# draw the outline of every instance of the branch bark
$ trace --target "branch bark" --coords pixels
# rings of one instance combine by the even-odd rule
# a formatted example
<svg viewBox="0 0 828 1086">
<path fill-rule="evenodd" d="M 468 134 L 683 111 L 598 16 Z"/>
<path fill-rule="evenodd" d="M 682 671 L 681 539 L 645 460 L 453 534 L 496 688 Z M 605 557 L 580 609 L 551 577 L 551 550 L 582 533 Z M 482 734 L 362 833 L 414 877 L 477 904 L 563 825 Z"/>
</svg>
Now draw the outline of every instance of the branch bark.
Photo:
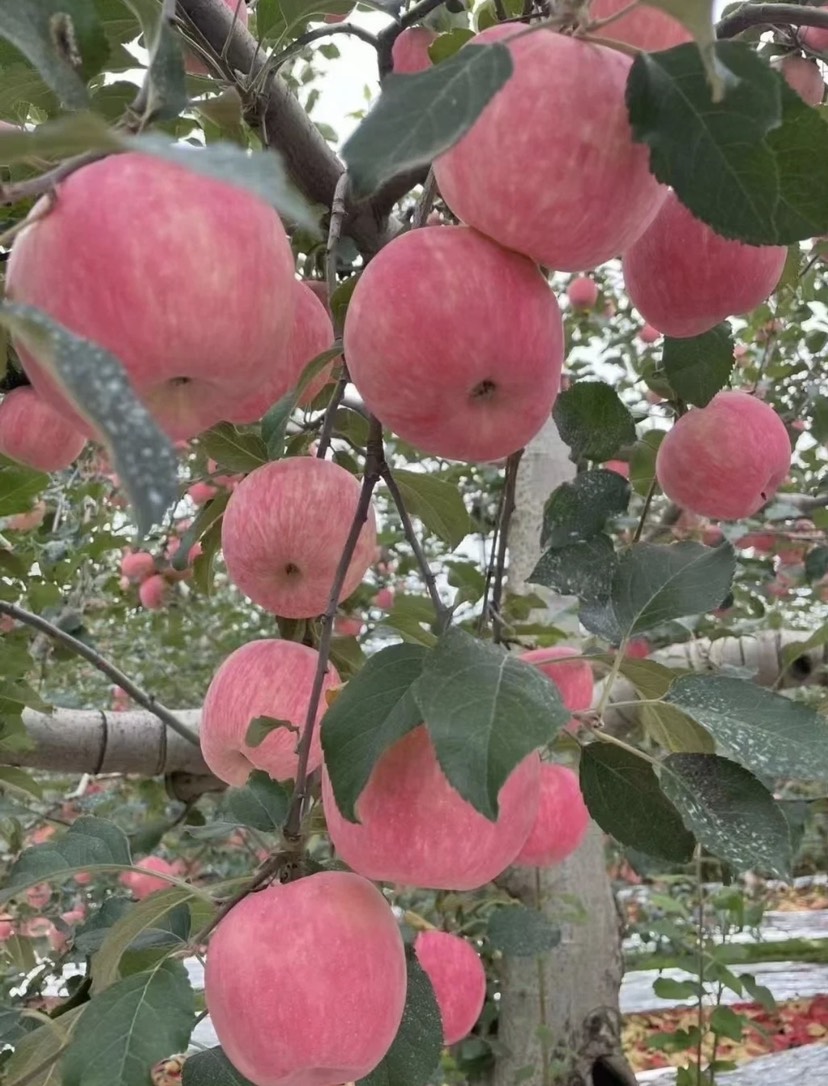
<svg viewBox="0 0 828 1086">
<path fill-rule="evenodd" d="M 716 32 L 719 39 L 731 38 L 756 26 L 812 26 L 828 28 L 828 10 L 789 3 L 744 3 L 741 7 L 721 20 L 716 27 Z"/>
</svg>

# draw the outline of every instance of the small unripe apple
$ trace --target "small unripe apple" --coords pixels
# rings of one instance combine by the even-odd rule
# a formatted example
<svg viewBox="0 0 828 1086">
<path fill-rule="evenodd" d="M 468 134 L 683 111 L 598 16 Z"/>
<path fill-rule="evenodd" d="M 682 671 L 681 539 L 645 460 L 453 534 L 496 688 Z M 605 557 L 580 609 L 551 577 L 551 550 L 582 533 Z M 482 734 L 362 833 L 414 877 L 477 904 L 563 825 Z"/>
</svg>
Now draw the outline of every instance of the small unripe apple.
<svg viewBox="0 0 828 1086">
<path fill-rule="evenodd" d="M 809 48 L 815 52 L 823 53 L 828 51 L 828 28 L 808 26 L 800 29 L 799 36 L 801 41 Z M 820 5 L 821 10 L 828 10 L 828 5 Z"/>
<path fill-rule="evenodd" d="M 218 925 L 208 947 L 205 974 L 205 1002 L 221 1046 L 236 1070 L 256 1086 L 336 1086 L 366 1077 L 382 1060 L 398 1032 L 405 1002 L 407 982 L 404 946 L 393 912 L 381 893 L 368 881 L 349 872 L 325 871 L 285 884 L 272 885 L 245 897 Z"/>
<path fill-rule="evenodd" d="M 466 227 L 414 230 L 396 237 L 371 260 L 354 290 L 345 321 L 344 346 L 350 374 L 369 410 L 397 435 L 424 452 L 452 459 L 476 461 L 498 460 L 524 446 L 546 423 L 559 389 L 563 350 L 562 321 L 555 297 L 534 263 Z"/>
<path fill-rule="evenodd" d="M 634 10 L 613 20 L 610 24 L 595 31 L 601 37 L 624 43 L 646 52 L 653 52 L 670 49 L 676 46 L 693 40 L 691 34 L 679 21 L 668 14 L 645 4 L 639 6 Z M 628 0 L 591 0 L 588 13 L 594 21 L 603 20 L 615 15 L 630 5 Z"/>
<path fill-rule="evenodd" d="M 0 453 L 31 468 L 46 472 L 55 472 L 69 467 L 78 457 L 86 444 L 86 438 L 39 395 L 32 386 L 20 386 L 6 393 L 0 402 Z"/>
<path fill-rule="evenodd" d="M 275 614 L 290 618 L 311 618 L 326 609 L 340 559 L 360 498 L 360 484 L 349 472 L 333 462 L 304 456 L 269 462 L 256 469 L 237 486 L 229 500 L 222 523 L 222 546 L 228 574 L 233 583 L 256 603 Z M 346 575 L 340 598 L 344 599 L 356 589 L 371 564 L 376 546 L 376 520 L 371 504 Z"/>
<path fill-rule="evenodd" d="M 122 575 L 132 581 L 140 582 L 152 575 L 156 571 L 155 559 L 150 553 L 143 551 L 130 551 L 123 556 L 120 567 Z"/>
<path fill-rule="evenodd" d="M 540 800 L 537 817 L 527 840 L 514 862 L 524 866 L 546 867 L 562 862 L 579 847 L 586 833 L 590 819 L 581 791 L 577 774 L 566 766 L 545 762 L 541 766 Z"/>
<path fill-rule="evenodd" d="M 188 74 L 196 76 L 210 75 L 210 70 L 203 60 L 191 50 L 185 50 L 185 69 Z M 236 20 L 244 26 L 248 27 L 249 15 L 245 0 L 223 0 L 226 6 L 234 12 Z"/>
<path fill-rule="evenodd" d="M 825 86 L 819 66 L 815 60 L 797 55 L 789 55 L 774 61 L 774 66 L 778 68 L 788 84 L 808 105 L 816 106 L 821 104 L 824 96 Z"/>
<path fill-rule="evenodd" d="M 142 582 L 139 586 L 138 593 L 141 605 L 148 610 L 158 610 L 162 609 L 166 601 L 169 586 L 164 577 L 159 574 L 153 574 Z"/>
<path fill-rule="evenodd" d="M 441 1016 L 445 1045 L 453 1045 L 468 1035 L 474 1026 L 484 1005 L 486 992 L 486 975 L 481 959 L 467 939 L 446 932 L 430 930 L 419 933 L 414 944 L 415 954 L 419 963 L 431 981 Z"/>
<path fill-rule="evenodd" d="M 252 770 L 261 769 L 278 781 L 295 778 L 297 762 L 296 749 L 305 725 L 312 687 L 319 660 L 316 650 L 293 641 L 265 639 L 250 642 L 235 650 L 221 665 L 210 683 L 203 705 L 199 735 L 204 760 L 214 774 L 232 786 L 243 786 Z M 327 666 L 307 767 L 311 772 L 322 762 L 319 723 L 326 708 L 325 692 L 339 684 L 340 678 L 332 664 Z M 291 725 L 274 729 L 257 745 L 251 746 L 245 741 L 249 726 L 256 717 L 269 717 Z"/>
<path fill-rule="evenodd" d="M 599 289 L 594 280 L 585 276 L 579 276 L 572 280 L 567 287 L 567 295 L 572 306 L 576 309 L 593 309 L 598 299 Z"/>
<path fill-rule="evenodd" d="M 693 409 L 679 419 L 661 443 L 656 460 L 656 475 L 665 494 L 683 509 L 720 520 L 734 520 L 753 515 L 771 499 L 786 477 L 791 461 L 791 444 L 784 424 L 771 407 L 742 391 L 724 391 L 718 393 L 706 407 Z"/>
<path fill-rule="evenodd" d="M 130 890 L 133 896 L 138 900 L 142 900 L 149 896 L 156 891 L 169 888 L 172 884 L 165 879 L 158 877 L 151 872 L 173 876 L 177 875 L 177 868 L 162 857 L 151 855 L 139 861 L 134 866 L 140 870 L 133 870 L 122 873 L 119 877 L 120 883 Z"/>
<path fill-rule="evenodd" d="M 340 857 L 356 871 L 369 878 L 425 888 L 462 890 L 479 888 L 506 869 L 526 840 L 536 813 L 539 761 L 537 754 L 528 755 L 512 772 L 499 792 L 499 815 L 495 822 L 484 817 L 451 786 L 439 764 L 426 726 L 420 725 L 382 754 L 355 806 L 359 823 L 347 822 L 338 809 L 327 770 L 323 766 L 322 797 L 330 839 Z"/>
<path fill-rule="evenodd" d="M 436 32 L 426 27 L 419 26 L 405 28 L 396 38 L 392 46 L 393 73 L 398 75 L 413 74 L 424 71 L 433 65 L 429 53 L 429 46 L 438 36 Z"/>
</svg>

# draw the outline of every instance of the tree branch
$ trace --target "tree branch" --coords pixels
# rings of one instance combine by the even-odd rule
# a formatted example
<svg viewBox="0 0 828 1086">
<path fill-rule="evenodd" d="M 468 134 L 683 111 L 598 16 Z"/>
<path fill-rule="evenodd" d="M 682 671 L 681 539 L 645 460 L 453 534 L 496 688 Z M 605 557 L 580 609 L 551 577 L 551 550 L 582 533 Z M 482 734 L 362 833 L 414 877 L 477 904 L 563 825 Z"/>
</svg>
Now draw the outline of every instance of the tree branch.
<svg viewBox="0 0 828 1086">
<path fill-rule="evenodd" d="M 755 26 L 811 26 L 828 28 L 828 10 L 789 3 L 744 3 L 739 9 L 722 19 L 716 26 L 716 34 L 719 39 L 731 38 Z"/>
<path fill-rule="evenodd" d="M 376 49 L 377 45 L 377 40 L 375 35 L 361 27 L 351 23 L 345 23 L 329 25 L 309 31 L 298 38 L 279 53 L 274 55 L 271 59 L 270 64 L 276 70 L 314 41 L 337 34 L 347 34 L 355 37 Z"/>
<path fill-rule="evenodd" d="M 523 450 L 521 449 L 509 456 L 507 461 L 503 502 L 500 515 L 498 545 L 492 589 L 491 603 L 489 608 L 492 616 L 493 640 L 495 644 L 501 643 L 503 624 L 501 613 L 501 607 L 510 521 L 515 508 L 515 495 L 518 469 Z"/>
</svg>

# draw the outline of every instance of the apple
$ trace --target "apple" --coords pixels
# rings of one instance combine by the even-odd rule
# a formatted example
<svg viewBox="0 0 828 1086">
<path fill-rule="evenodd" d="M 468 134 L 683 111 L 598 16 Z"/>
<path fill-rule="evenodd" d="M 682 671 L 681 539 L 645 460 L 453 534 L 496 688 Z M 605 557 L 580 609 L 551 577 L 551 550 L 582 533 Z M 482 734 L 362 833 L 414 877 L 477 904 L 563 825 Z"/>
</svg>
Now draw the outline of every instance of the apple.
<svg viewBox="0 0 828 1086">
<path fill-rule="evenodd" d="M 37 910 L 42 910 L 50 902 L 52 895 L 52 891 L 51 886 L 47 883 L 40 883 L 30 887 L 26 891 L 26 900 L 30 907 Z"/>
<path fill-rule="evenodd" d="M 357 823 L 347 821 L 338 809 L 327 770 L 323 762 L 322 797 L 330 839 L 340 858 L 364 877 L 423 888 L 465 890 L 483 886 L 509 866 L 525 842 L 537 811 L 539 759 L 536 753 L 527 756 L 512 772 L 499 792 L 499 816 L 492 822 L 482 815 L 451 786 L 439 764 L 425 724 L 414 729 L 382 754 L 356 804 Z M 323 751 L 326 737 L 323 724 Z"/>
<path fill-rule="evenodd" d="M 85 886 L 91 884 L 92 880 L 92 875 L 88 872 L 78 872 L 73 877 L 76 884 L 80 886 Z"/>
<path fill-rule="evenodd" d="M 177 877 L 178 872 L 176 867 L 160 856 L 151 855 L 137 862 L 134 866 L 139 869 L 121 873 L 118 881 L 127 888 L 137 900 L 142 900 L 159 890 L 166 889 L 173 885 L 167 880 L 151 873 L 153 872 Z"/>
<path fill-rule="evenodd" d="M 393 589 L 388 587 L 384 587 L 379 589 L 374 598 L 373 605 L 377 608 L 383 610 L 389 610 L 393 607 L 394 593 Z"/>
<path fill-rule="evenodd" d="M 208 947 L 205 974 L 205 1002 L 218 1038 L 231 1064 L 255 1086 L 331 1086 L 363 1079 L 381 1062 L 397 1034 L 405 1004 L 407 977 L 403 942 L 392 911 L 382 894 L 366 880 L 349 872 L 325 871 L 285 884 L 275 884 L 245 897 L 218 925 Z"/>
<path fill-rule="evenodd" d="M 31 223 L 16 237 L 8 263 L 6 287 L 8 299 L 37 307 L 75 333 L 107 349 L 120 360 L 137 393 L 172 440 L 187 438 L 226 418 L 234 403 L 251 394 L 276 352 L 284 351 L 291 329 L 295 296 L 293 255 L 277 213 L 260 198 L 240 188 L 147 154 L 113 154 L 72 173 L 59 186 L 52 211 L 40 200 L 30 213 Z M 48 402 L 82 431 L 90 429 L 49 373 L 45 355 L 17 340 L 16 345 L 29 379 Z M 194 157 L 203 152 L 193 147 L 188 153 Z"/>
<path fill-rule="evenodd" d="M 337 636 L 346 637 L 359 637 L 363 630 L 364 626 L 363 620 L 356 616 L 336 616 L 334 623 L 334 632 Z"/>
<path fill-rule="evenodd" d="M 122 575 L 132 581 L 140 582 L 146 579 L 156 571 L 155 559 L 150 553 L 143 551 L 128 551 L 122 558 L 120 567 Z"/>
<path fill-rule="evenodd" d="M 251 472 L 233 491 L 224 514 L 222 529 L 222 546 L 229 579 L 246 595 L 268 611 L 287 618 L 311 618 L 326 610 L 340 559 L 359 501 L 361 488 L 355 477 L 334 462 L 307 457 L 297 457 L 269 462 Z M 349 596 L 358 586 L 372 562 L 376 545 L 376 523 L 374 510 L 371 504 L 340 593 L 340 600 Z"/>
<path fill-rule="evenodd" d="M 138 593 L 141 605 L 148 610 L 159 610 L 163 608 L 166 602 L 169 587 L 168 583 L 161 574 L 153 574 L 142 582 L 139 586 Z"/>
<path fill-rule="evenodd" d="M 195 505 L 200 506 L 205 504 L 216 496 L 218 492 L 218 488 L 210 483 L 205 481 L 197 481 L 190 486 L 187 490 L 187 496 L 192 500 Z"/>
<path fill-rule="evenodd" d="M 503 245 L 558 271 L 586 271 L 621 253 L 633 243 L 650 223 L 667 193 L 650 172 L 648 148 L 633 141 L 624 95 L 632 59 L 620 52 L 542 28 L 527 34 L 524 26 L 497 25 L 476 36 L 465 49 L 496 42 L 508 44 L 514 65 L 513 74 L 487 105 L 473 126 L 454 146 L 435 159 L 433 166 L 441 195 L 456 216 Z"/>
<path fill-rule="evenodd" d="M 10 530 L 19 531 L 28 531 L 40 526 L 45 517 L 47 509 L 44 501 L 38 501 L 31 510 L 10 517 L 7 526 Z"/>
<path fill-rule="evenodd" d="M 582 656 L 581 650 L 568 646 L 554 646 L 547 648 L 541 648 L 522 653 L 519 660 L 537 668 L 553 682 L 558 689 L 564 705 L 572 711 L 582 711 L 590 708 L 593 697 L 594 680 L 591 666 L 588 661 L 582 658 L 573 660 L 568 658 Z"/>
<path fill-rule="evenodd" d="M 4 914 L 0 916 L 0 943 L 8 941 L 15 933 L 15 928 L 12 915 Z"/>
<path fill-rule="evenodd" d="M 201 58 L 191 50 L 185 50 L 185 69 L 188 74 L 195 76 L 203 76 L 210 75 L 211 71 Z M 224 4 L 234 12 L 236 20 L 244 26 L 248 26 L 249 15 L 245 0 L 223 0 Z"/>
<path fill-rule="evenodd" d="M 537 816 L 528 838 L 514 863 L 521 866 L 548 867 L 563 861 L 579 847 L 586 833 L 590 819 L 581 791 L 577 774 L 566 766 L 545 762 L 540 767 L 540 798 Z"/>
<path fill-rule="evenodd" d="M 479 955 L 467 940 L 451 933 L 435 930 L 419 932 L 413 947 L 417 960 L 431 981 L 441 1016 L 445 1045 L 455 1044 L 470 1033 L 482 1011 L 486 993 L 486 974 Z"/>
<path fill-rule="evenodd" d="M 593 309 L 598 299 L 599 289 L 594 280 L 585 276 L 578 276 L 571 281 L 567 288 L 567 295 L 572 306 L 576 309 Z"/>
<path fill-rule="evenodd" d="M 638 330 L 638 337 L 640 341 L 647 345 L 653 344 L 661 338 L 662 334 L 660 331 L 647 322 Z"/>
<path fill-rule="evenodd" d="M 242 787 L 253 769 L 260 769 L 278 781 L 295 778 L 297 763 L 297 746 L 304 728 L 319 656 L 316 650 L 293 641 L 265 639 L 247 643 L 234 651 L 221 665 L 211 681 L 203 705 L 199 733 L 203 759 L 218 778 L 233 786 Z M 309 772 L 315 770 L 322 761 L 319 722 L 326 708 L 325 692 L 339 685 L 341 679 L 332 664 L 328 664 L 308 761 Z M 245 741 L 249 726 L 256 717 L 266 717 L 285 722 L 291 726 L 273 729 L 259 745 L 251 746 Z"/>
<path fill-rule="evenodd" d="M 639 6 L 634 10 L 613 20 L 610 24 L 595 31 L 596 35 L 632 46 L 637 49 L 647 52 L 666 50 L 693 40 L 692 35 L 679 21 L 666 13 L 649 6 Z M 629 0 L 591 0 L 588 13 L 593 21 L 604 20 L 630 6 Z"/>
<path fill-rule="evenodd" d="M 828 51 L 828 28 L 809 26 L 800 29 L 799 37 L 802 43 L 815 52 L 822 53 Z M 828 10 L 828 5 L 820 5 L 820 10 Z"/>
<path fill-rule="evenodd" d="M 5 615 L 0 615 L 0 634 L 6 634 L 12 632 L 15 628 L 16 622 L 11 616 L 3 614 Z"/>
<path fill-rule="evenodd" d="M 507 251 L 467 226 L 415 230 L 397 236 L 370 261 L 354 290 L 345 320 L 344 345 L 350 374 L 369 410 L 397 435 L 425 453 L 457 460 L 484 461 L 501 459 L 526 445 L 547 421 L 559 389 L 563 354 L 562 322 L 556 299 L 535 264 L 516 253 Z"/>
<path fill-rule="evenodd" d="M 787 475 L 791 459 L 791 445 L 784 423 L 770 406 L 741 391 L 721 391 L 705 407 L 693 409 L 678 419 L 659 447 L 656 460 L 656 475 L 665 495 L 685 510 L 720 520 L 734 520 L 753 515 L 771 499 Z"/>
<path fill-rule="evenodd" d="M 648 657 L 652 651 L 652 647 L 649 641 L 643 637 L 637 637 L 628 641 L 625 651 L 625 655 L 629 658 L 634 659 L 644 659 Z"/>
<path fill-rule="evenodd" d="M 112 687 L 112 711 L 123 712 L 130 710 L 131 705 L 131 698 L 123 689 L 116 685 Z"/>
<path fill-rule="evenodd" d="M 601 466 L 606 470 L 612 471 L 629 480 L 630 470 L 630 466 L 629 462 L 621 460 L 608 460 Z"/>
<path fill-rule="evenodd" d="M 86 918 L 87 912 L 86 908 L 82 903 L 74 906 L 71 910 L 61 913 L 61 918 L 68 926 L 74 926 L 83 922 Z"/>
<path fill-rule="evenodd" d="M 0 404 L 0 453 L 22 464 L 40 471 L 53 472 L 67 468 L 78 458 L 86 443 L 86 437 L 49 405 L 30 385 L 17 387 L 4 395 Z"/>
<path fill-rule="evenodd" d="M 798 55 L 789 55 L 779 59 L 775 59 L 773 64 L 780 72 L 788 84 L 808 105 L 817 106 L 821 104 L 824 96 L 825 86 L 818 63 L 814 60 Z M 828 30 L 826 33 L 826 43 L 828 43 Z"/>
<path fill-rule="evenodd" d="M 623 255 L 622 266 L 627 293 L 639 312 L 665 335 L 681 338 L 699 335 L 729 317 L 750 312 L 768 298 L 778 284 L 787 256 L 787 248 L 783 246 L 753 246 L 722 237 L 692 215 L 671 190 L 652 224 Z"/>
<path fill-rule="evenodd" d="M 436 32 L 427 27 L 417 26 L 404 29 L 394 40 L 391 53 L 394 75 L 414 74 L 426 70 L 433 65 L 429 53 L 429 47 L 438 36 Z"/>
</svg>

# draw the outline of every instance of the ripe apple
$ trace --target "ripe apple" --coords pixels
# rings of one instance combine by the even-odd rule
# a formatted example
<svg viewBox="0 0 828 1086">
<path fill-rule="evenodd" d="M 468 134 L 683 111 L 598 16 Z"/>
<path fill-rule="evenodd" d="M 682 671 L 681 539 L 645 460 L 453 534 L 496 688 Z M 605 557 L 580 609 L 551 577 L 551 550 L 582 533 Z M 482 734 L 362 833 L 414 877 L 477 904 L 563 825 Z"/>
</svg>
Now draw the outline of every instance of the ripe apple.
<svg viewBox="0 0 828 1086">
<path fill-rule="evenodd" d="M 358 637 L 362 633 L 364 626 L 362 619 L 357 616 L 336 616 L 334 623 L 334 632 L 337 636 L 346 637 Z"/>
<path fill-rule="evenodd" d="M 567 295 L 572 306 L 576 309 L 593 309 L 600 293 L 596 282 L 587 276 L 578 276 L 571 281 L 567 288 Z"/>
<path fill-rule="evenodd" d="M 734 520 L 753 515 L 771 499 L 785 478 L 790 466 L 791 446 L 784 424 L 770 406 L 741 391 L 718 392 L 706 407 L 693 409 L 678 419 L 659 447 L 656 460 L 656 475 L 665 494 L 683 509 L 720 520 Z"/>
<path fill-rule="evenodd" d="M 645 5 L 616 19 L 610 24 L 596 31 L 602 37 L 624 43 L 646 52 L 666 50 L 693 40 L 688 30 L 676 19 L 666 13 Z M 629 6 L 629 0 L 592 0 L 588 11 L 593 20 L 602 20 L 610 17 Z"/>
<path fill-rule="evenodd" d="M 799 55 L 789 55 L 779 59 L 775 59 L 773 64 L 781 73 L 790 87 L 809 105 L 816 106 L 821 104 L 824 96 L 825 86 L 820 69 L 816 61 Z M 828 31 L 826 31 L 826 42 L 828 42 Z"/>
<path fill-rule="evenodd" d="M 131 581 L 139 582 L 145 580 L 156 571 L 155 558 L 150 553 L 143 551 L 128 551 L 122 558 L 120 567 L 122 576 L 126 577 Z"/>
<path fill-rule="evenodd" d="M 638 337 L 640 341 L 647 345 L 653 344 L 661 338 L 662 334 L 660 331 L 647 322 L 638 330 Z"/>
<path fill-rule="evenodd" d="M 190 486 L 187 490 L 187 495 L 196 505 L 200 506 L 205 504 L 216 496 L 218 492 L 218 488 L 210 483 L 203 481 L 197 481 Z"/>
<path fill-rule="evenodd" d="M 111 351 L 122 363 L 136 391 L 172 439 L 187 438 L 226 418 L 234 403 L 254 390 L 274 355 L 284 350 L 290 334 L 295 294 L 293 257 L 279 216 L 263 200 L 242 189 L 146 154 L 113 154 L 74 172 L 59 185 L 55 207 L 46 214 L 43 201 L 34 206 L 31 223 L 16 237 L 8 264 L 6 290 L 10 300 L 35 306 L 76 333 Z M 90 427 L 67 400 L 39 354 L 16 342 L 28 378 L 48 402 L 85 433 Z"/>
<path fill-rule="evenodd" d="M 148 610 L 158 610 L 162 609 L 166 601 L 169 585 L 163 576 L 159 574 L 153 574 L 142 582 L 139 586 L 138 593 L 141 605 Z"/>
<path fill-rule="evenodd" d="M 19 386 L 4 395 L 0 404 L 0 453 L 22 464 L 44 472 L 52 472 L 65 469 L 77 459 L 86 444 L 86 437 L 65 419 L 30 386 Z"/>
<path fill-rule="evenodd" d="M 381 893 L 365 879 L 347 872 L 325 871 L 289 883 L 272 885 L 246 897 L 218 924 L 208 947 L 205 975 L 205 1001 L 219 1040 L 232 1065 L 256 1086 L 332 1086 L 364 1078 L 381 1062 L 394 1040 L 402 1018 L 407 982 L 403 941 L 391 909 Z"/>
<path fill-rule="evenodd" d="M 650 173 L 648 148 L 633 141 L 625 101 L 625 87 L 632 60 L 621 53 L 543 28 L 527 35 L 523 26 L 498 25 L 479 33 L 465 48 L 498 42 L 508 44 L 515 70 L 460 141 L 434 161 L 434 171 L 442 197 L 457 216 L 501 244 L 558 271 L 589 270 L 627 249 L 651 222 L 667 192 Z"/>
<path fill-rule="evenodd" d="M 177 868 L 162 857 L 151 855 L 139 861 L 134 866 L 141 870 L 133 870 L 122 873 L 119 877 L 119 882 L 127 888 L 137 900 L 142 900 L 159 890 L 166 889 L 171 886 L 171 882 L 150 873 L 155 872 L 172 876 L 178 876 Z"/>
<path fill-rule="evenodd" d="M 431 44 L 438 36 L 436 32 L 426 27 L 419 26 L 405 28 L 395 40 L 392 46 L 393 73 L 398 75 L 413 74 L 424 71 L 433 65 L 428 51 Z"/>
<path fill-rule="evenodd" d="M 590 819 L 581 791 L 577 774 L 566 766 L 545 762 L 541 766 L 540 802 L 535 822 L 527 840 L 514 862 L 523 866 L 547 867 L 561 862 L 578 848 L 586 833 Z"/>
<path fill-rule="evenodd" d="M 594 683 L 593 673 L 589 662 L 582 658 L 573 660 L 568 658 L 581 656 L 581 650 L 570 646 L 555 646 L 531 650 L 520 655 L 521 661 L 535 666 L 555 684 L 566 707 L 574 712 L 589 709 L 592 703 Z"/>
<path fill-rule="evenodd" d="M 49 883 L 40 883 L 30 887 L 26 891 L 26 899 L 29 906 L 37 910 L 42 910 L 52 898 L 52 890 Z"/>
<path fill-rule="evenodd" d="M 772 554 L 775 550 L 777 541 L 777 536 L 772 532 L 750 532 L 736 540 L 735 546 L 741 550 L 752 549 L 758 553 Z"/>
<path fill-rule="evenodd" d="M 623 255 L 622 266 L 626 288 L 632 302 L 645 318 L 666 335 L 679 338 L 695 336 L 707 331 L 726 318 L 751 311 L 768 298 L 778 284 L 787 256 L 787 248 L 783 246 L 752 246 L 722 237 L 692 215 L 671 191 L 651 225 Z"/>
<path fill-rule="evenodd" d="M 120 687 L 116 685 L 112 687 L 112 711 L 124 712 L 130 709 L 131 705 L 131 697 Z"/>
<path fill-rule="evenodd" d="M 432 983 L 441 1016 L 445 1045 L 455 1044 L 470 1033 L 480 1015 L 486 996 L 486 977 L 484 967 L 478 954 L 467 940 L 451 933 L 435 930 L 420 932 L 414 942 L 415 956 Z"/>
<path fill-rule="evenodd" d="M 648 657 L 652 651 L 652 647 L 649 641 L 643 637 L 638 637 L 630 640 L 627 644 L 625 654 L 628 658 L 635 659 L 643 659 Z"/>
<path fill-rule="evenodd" d="M 556 299 L 535 265 L 517 253 L 507 251 L 468 227 L 412 230 L 395 238 L 371 260 L 354 290 L 345 321 L 344 344 L 350 374 L 370 411 L 404 440 L 424 452 L 451 459 L 483 461 L 504 458 L 526 444 L 547 421 L 559 389 L 563 350 L 562 322 Z"/>
<path fill-rule="evenodd" d="M 601 466 L 607 470 L 612 471 L 620 475 L 626 479 L 629 479 L 630 471 L 630 466 L 629 462 L 621 460 L 608 460 Z"/>
<path fill-rule="evenodd" d="M 425 888 L 464 890 L 483 886 L 509 866 L 526 839 L 535 817 L 539 766 L 538 754 L 528 755 L 511 774 L 499 792 L 499 816 L 493 823 L 483 816 L 452 787 L 440 767 L 426 725 L 420 725 L 383 753 L 375 766 L 355 806 L 359 824 L 346 821 L 337 807 L 327 769 L 323 765 L 322 794 L 329 836 L 339 856 L 356 871 L 369 878 Z"/>
<path fill-rule="evenodd" d="M 222 523 L 222 546 L 228 574 L 233 583 L 255 603 L 276 614 L 290 618 L 310 618 L 326 610 L 339 561 L 359 502 L 361 486 L 351 474 L 333 462 L 307 457 L 297 457 L 266 463 L 252 472 L 232 491 Z M 356 589 L 372 562 L 376 545 L 376 524 L 373 506 L 369 506 L 369 514 L 360 534 L 339 599 L 344 599 Z"/>
<path fill-rule="evenodd" d="M 802 43 L 815 52 L 822 53 L 828 51 L 828 28 L 816 27 L 809 26 L 801 28 L 799 36 Z M 820 5 L 820 10 L 828 10 L 828 5 Z"/>
<path fill-rule="evenodd" d="M 12 915 L 4 914 L 0 916 L 0 943 L 8 941 L 15 933 L 15 928 Z"/>
<path fill-rule="evenodd" d="M 394 590 L 388 587 L 384 587 L 379 589 L 374 598 L 373 605 L 377 608 L 383 610 L 390 610 L 393 605 L 394 595 Z"/>
<path fill-rule="evenodd" d="M 203 756 L 211 771 L 220 779 L 233 786 L 243 786 L 252 770 L 261 769 L 278 781 L 292 779 L 296 774 L 297 758 L 296 748 L 306 721 L 311 692 L 319 658 L 316 650 L 293 641 L 264 639 L 247 643 L 236 650 L 223 662 L 211 681 L 203 705 L 199 735 Z M 318 724 L 326 708 L 325 692 L 341 683 L 337 670 L 329 663 L 325 677 L 307 766 L 311 772 L 320 765 L 322 757 Z M 250 724 L 256 717 L 269 717 L 292 725 L 274 729 L 256 746 L 247 745 L 245 738 Z"/>
<path fill-rule="evenodd" d="M 185 69 L 188 74 L 196 76 L 205 76 L 211 74 L 208 67 L 199 56 L 194 54 L 191 50 L 185 50 Z M 236 20 L 244 26 L 248 26 L 249 15 L 245 0 L 223 0 L 226 6 L 234 12 Z"/>
</svg>

